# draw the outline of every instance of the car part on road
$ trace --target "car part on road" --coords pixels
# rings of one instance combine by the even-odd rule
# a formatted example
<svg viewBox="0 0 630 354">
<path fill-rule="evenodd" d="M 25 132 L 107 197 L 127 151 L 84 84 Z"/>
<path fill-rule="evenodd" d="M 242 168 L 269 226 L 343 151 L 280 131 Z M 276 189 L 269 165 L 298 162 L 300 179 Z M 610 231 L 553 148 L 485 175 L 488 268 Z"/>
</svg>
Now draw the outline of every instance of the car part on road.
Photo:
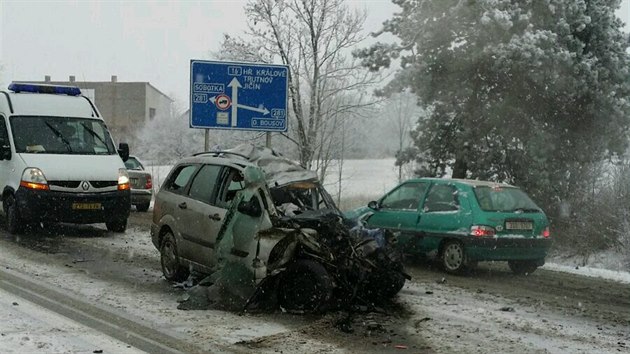
<svg viewBox="0 0 630 354">
<path fill-rule="evenodd" d="M 137 211 L 141 212 L 145 212 L 148 211 L 149 207 L 150 207 L 150 203 L 140 203 L 142 204 L 137 204 L 136 207 Z"/>
</svg>

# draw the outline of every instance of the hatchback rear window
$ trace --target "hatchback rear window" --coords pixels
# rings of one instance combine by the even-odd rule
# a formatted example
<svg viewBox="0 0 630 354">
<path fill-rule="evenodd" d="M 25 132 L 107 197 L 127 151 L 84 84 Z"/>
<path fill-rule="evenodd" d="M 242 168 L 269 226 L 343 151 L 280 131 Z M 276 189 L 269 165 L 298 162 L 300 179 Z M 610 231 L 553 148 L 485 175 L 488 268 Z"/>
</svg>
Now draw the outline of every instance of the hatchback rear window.
<svg viewBox="0 0 630 354">
<path fill-rule="evenodd" d="M 520 189 L 511 187 L 501 187 L 479 186 L 474 189 L 476 198 L 481 209 L 485 211 L 516 212 L 541 212 L 540 208 Z"/>
</svg>

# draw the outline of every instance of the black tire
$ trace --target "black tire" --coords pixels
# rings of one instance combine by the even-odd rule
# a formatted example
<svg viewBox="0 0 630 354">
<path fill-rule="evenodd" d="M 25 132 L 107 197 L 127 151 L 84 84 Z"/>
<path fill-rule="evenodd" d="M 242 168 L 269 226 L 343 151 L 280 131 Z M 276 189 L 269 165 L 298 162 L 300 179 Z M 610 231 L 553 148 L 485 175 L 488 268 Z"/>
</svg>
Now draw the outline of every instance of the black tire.
<svg viewBox="0 0 630 354">
<path fill-rule="evenodd" d="M 365 294 L 376 300 L 393 298 L 404 286 L 406 279 L 400 272 L 389 270 L 388 271 L 384 271 L 374 275 L 370 278 L 364 291 Z"/>
<path fill-rule="evenodd" d="M 515 260 L 507 262 L 512 272 L 517 275 L 525 275 L 533 273 L 539 266 L 539 262 L 535 260 Z"/>
<path fill-rule="evenodd" d="M 136 210 L 139 212 L 144 212 L 148 211 L 150 204 L 151 203 L 144 203 L 136 205 Z"/>
<path fill-rule="evenodd" d="M 462 274 L 466 269 L 466 256 L 465 249 L 462 243 L 454 240 L 449 240 L 451 241 L 446 241 L 441 250 L 440 255 L 440 262 L 443 268 L 447 273 L 454 274 Z"/>
<path fill-rule="evenodd" d="M 280 278 L 278 292 L 278 303 L 284 309 L 290 311 L 296 311 L 313 312 L 324 308 L 332 297 L 333 287 L 332 281 L 327 271 L 320 263 L 310 260 L 297 260 L 288 266 Z"/>
<path fill-rule="evenodd" d="M 13 195 L 9 195 L 4 201 L 3 207 L 5 212 L 7 229 L 9 233 L 14 235 L 22 233 L 24 229 L 24 223 L 21 217 L 20 217 L 15 198 Z"/>
<path fill-rule="evenodd" d="M 179 258 L 176 241 L 174 235 L 168 230 L 164 235 L 160 247 L 160 258 L 162 271 L 165 278 L 170 281 L 176 281 L 178 282 L 187 279 L 189 274 L 188 270 L 181 265 Z"/>
<path fill-rule="evenodd" d="M 118 220 L 106 221 L 105 223 L 108 231 L 116 232 L 117 233 L 121 233 L 125 232 L 127 225 L 127 219 L 125 218 L 126 219 Z"/>
</svg>

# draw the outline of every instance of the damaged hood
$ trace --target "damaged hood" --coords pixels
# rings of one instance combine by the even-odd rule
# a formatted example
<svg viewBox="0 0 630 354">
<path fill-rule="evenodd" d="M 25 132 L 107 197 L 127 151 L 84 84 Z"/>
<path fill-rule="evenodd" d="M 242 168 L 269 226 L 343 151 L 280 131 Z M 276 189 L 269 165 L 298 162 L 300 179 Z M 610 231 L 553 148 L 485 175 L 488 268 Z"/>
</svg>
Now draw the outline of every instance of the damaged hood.
<svg viewBox="0 0 630 354">
<path fill-rule="evenodd" d="M 265 171 L 267 184 L 271 187 L 280 187 L 297 182 L 309 181 L 316 182 L 319 180 L 315 171 L 307 170 L 295 162 L 282 156 L 270 148 L 256 146 L 251 144 L 243 144 L 227 151 L 245 156 L 248 160 L 261 168 Z"/>
</svg>

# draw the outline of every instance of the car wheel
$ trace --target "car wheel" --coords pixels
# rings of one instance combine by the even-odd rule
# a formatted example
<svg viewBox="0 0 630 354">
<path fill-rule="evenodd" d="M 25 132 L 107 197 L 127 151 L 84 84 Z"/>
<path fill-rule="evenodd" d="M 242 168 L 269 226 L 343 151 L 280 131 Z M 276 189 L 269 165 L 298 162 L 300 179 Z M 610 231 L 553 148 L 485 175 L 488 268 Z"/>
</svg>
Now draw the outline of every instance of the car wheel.
<svg viewBox="0 0 630 354">
<path fill-rule="evenodd" d="M 462 243 L 458 241 L 447 241 L 444 245 L 441 252 L 440 257 L 441 262 L 442 266 L 447 273 L 456 274 L 461 274 L 465 270 L 466 266 L 466 258 L 465 251 L 464 247 Z"/>
<path fill-rule="evenodd" d="M 312 312 L 321 309 L 331 299 L 332 295 L 333 287 L 331 279 L 326 270 L 320 263 L 309 260 L 298 260 L 288 266 L 284 273 L 281 276 L 279 286 L 278 303 L 284 309 L 290 311 L 301 311 Z"/>
<path fill-rule="evenodd" d="M 136 208 L 138 212 L 145 212 L 149 209 L 150 203 L 144 203 L 136 205 Z"/>
<path fill-rule="evenodd" d="M 23 221 L 19 215 L 16 201 L 14 196 L 10 194 L 5 200 L 3 206 L 6 216 L 6 221 L 7 229 L 10 234 L 18 234 L 22 232 L 24 228 Z"/>
<path fill-rule="evenodd" d="M 125 232 L 127 225 L 127 219 L 121 219 L 123 220 L 118 220 L 106 221 L 106 226 L 108 231 L 117 232 L 117 233 L 121 233 Z"/>
<path fill-rule="evenodd" d="M 177 247 L 174 235 L 169 230 L 163 237 L 160 248 L 160 256 L 162 272 L 165 278 L 170 281 L 182 281 L 186 279 L 189 273 L 187 269 L 183 267 L 180 263 Z"/>
<path fill-rule="evenodd" d="M 508 264 L 512 272 L 517 275 L 524 275 L 533 273 L 538 267 L 539 262 L 532 260 L 516 260 L 512 261 L 508 261 Z"/>
</svg>

